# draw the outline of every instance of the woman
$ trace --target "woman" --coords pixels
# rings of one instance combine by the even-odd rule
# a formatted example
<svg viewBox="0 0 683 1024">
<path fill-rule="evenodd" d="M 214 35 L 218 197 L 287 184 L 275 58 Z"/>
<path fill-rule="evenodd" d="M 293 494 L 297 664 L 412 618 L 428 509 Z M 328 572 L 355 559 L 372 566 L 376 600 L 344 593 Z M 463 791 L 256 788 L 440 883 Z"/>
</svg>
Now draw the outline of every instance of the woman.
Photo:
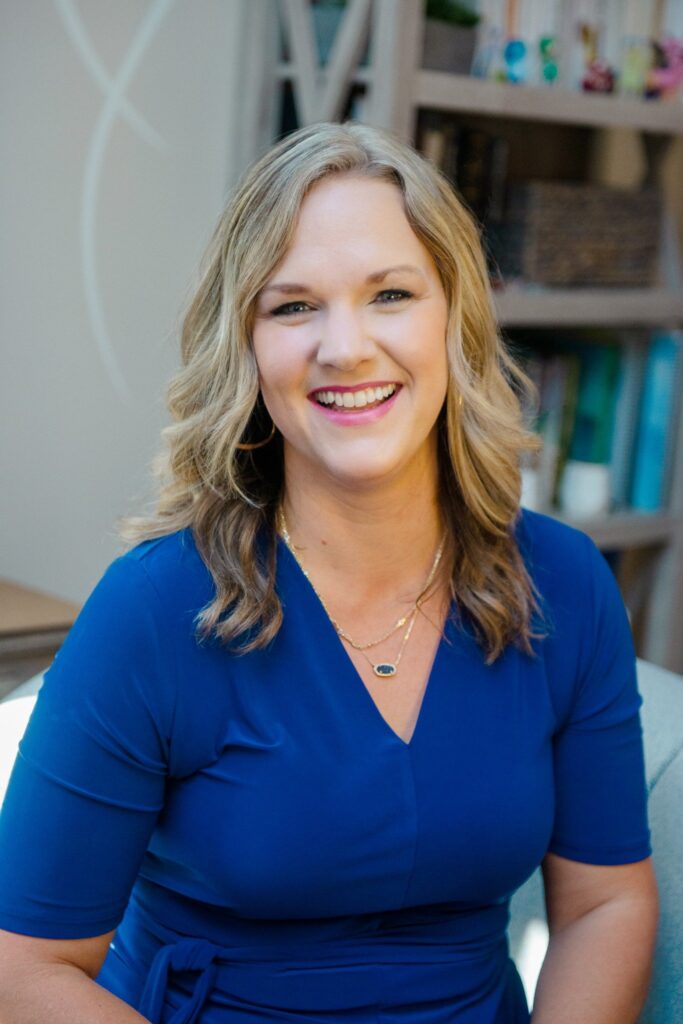
<svg viewBox="0 0 683 1024">
<path fill-rule="evenodd" d="M 529 384 L 506 353 L 495 325 L 480 241 L 474 223 L 438 171 L 388 133 L 358 124 L 317 124 L 285 137 L 245 175 L 218 224 L 182 334 L 183 367 L 168 390 L 172 415 L 157 513 L 124 525 L 134 547 L 114 561 L 94 590 L 46 676 L 10 783 L 0 838 L 0 1018 L 7 1024 L 53 1022 L 252 1024 L 266 1020 L 512 1024 L 530 1020 L 522 987 L 506 946 L 509 896 L 542 862 L 552 936 L 537 993 L 533 1024 L 623 1024 L 635 1020 L 646 991 L 657 917 L 656 888 L 651 865 L 634 654 L 625 608 L 606 562 L 585 533 L 520 508 L 519 454 L 538 445 L 521 422 L 519 395 Z"/>
</svg>

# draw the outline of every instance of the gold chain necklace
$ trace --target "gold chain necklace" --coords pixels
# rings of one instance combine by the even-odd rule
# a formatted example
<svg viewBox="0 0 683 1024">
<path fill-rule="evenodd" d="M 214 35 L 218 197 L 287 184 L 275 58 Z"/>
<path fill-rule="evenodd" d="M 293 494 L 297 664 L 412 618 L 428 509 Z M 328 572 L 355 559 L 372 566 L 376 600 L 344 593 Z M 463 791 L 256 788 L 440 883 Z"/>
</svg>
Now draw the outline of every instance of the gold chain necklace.
<svg viewBox="0 0 683 1024">
<path fill-rule="evenodd" d="M 442 556 L 445 543 L 445 535 L 442 539 L 436 554 L 425 584 L 415 601 L 411 612 L 401 617 L 393 627 L 379 639 L 363 644 L 357 643 L 342 629 L 330 613 L 322 597 L 313 583 L 308 572 L 300 561 L 288 531 L 284 512 L 281 508 L 278 515 L 280 532 L 287 546 L 315 593 L 339 636 L 362 654 L 371 666 L 377 676 L 385 678 L 396 675 L 400 661 L 414 626 L 421 601 L 433 580 Z M 366 650 L 377 645 L 390 636 L 407 622 L 408 626 L 402 639 L 398 654 L 394 661 L 383 661 L 375 663 L 365 654 Z"/>
</svg>

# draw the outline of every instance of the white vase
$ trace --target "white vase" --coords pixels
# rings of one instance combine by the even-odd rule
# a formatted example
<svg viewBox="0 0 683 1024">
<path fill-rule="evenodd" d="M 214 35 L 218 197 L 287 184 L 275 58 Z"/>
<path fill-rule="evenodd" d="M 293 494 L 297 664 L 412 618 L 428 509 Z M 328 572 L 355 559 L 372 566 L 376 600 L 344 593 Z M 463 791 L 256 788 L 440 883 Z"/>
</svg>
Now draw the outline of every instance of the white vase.
<svg viewBox="0 0 683 1024">
<path fill-rule="evenodd" d="M 592 463 L 575 460 L 568 460 L 563 469 L 559 491 L 560 509 L 569 516 L 578 519 L 589 518 L 606 514 L 610 510 L 611 500 L 611 479 L 610 466 L 606 464 Z"/>
</svg>

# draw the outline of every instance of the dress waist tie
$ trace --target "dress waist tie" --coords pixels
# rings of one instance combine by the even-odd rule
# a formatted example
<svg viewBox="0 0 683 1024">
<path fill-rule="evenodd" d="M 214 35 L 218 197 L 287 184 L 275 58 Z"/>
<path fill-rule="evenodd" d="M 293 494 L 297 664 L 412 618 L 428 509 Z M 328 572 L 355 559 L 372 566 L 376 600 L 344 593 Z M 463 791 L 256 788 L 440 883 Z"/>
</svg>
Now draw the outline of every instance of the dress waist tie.
<svg viewBox="0 0 683 1024">
<path fill-rule="evenodd" d="M 138 1009 L 141 1014 L 154 1024 L 160 1024 L 170 972 L 191 971 L 200 972 L 191 996 L 169 1020 L 167 1024 L 195 1024 L 215 984 L 217 968 L 216 959 L 221 957 L 221 949 L 206 940 L 185 938 L 159 948 L 151 964 Z"/>
</svg>

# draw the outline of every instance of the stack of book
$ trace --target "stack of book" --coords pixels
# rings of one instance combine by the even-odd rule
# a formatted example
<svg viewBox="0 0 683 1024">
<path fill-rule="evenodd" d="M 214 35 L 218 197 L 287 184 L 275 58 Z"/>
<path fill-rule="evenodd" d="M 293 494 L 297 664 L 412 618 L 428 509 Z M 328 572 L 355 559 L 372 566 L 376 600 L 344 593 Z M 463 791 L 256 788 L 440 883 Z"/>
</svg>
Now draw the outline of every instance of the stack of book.
<svg viewBox="0 0 683 1024">
<path fill-rule="evenodd" d="M 521 364 L 538 388 L 538 403 L 525 410 L 527 424 L 543 438 L 543 448 L 533 461 L 523 467 L 525 486 L 522 504 L 542 510 L 557 509 L 575 516 L 579 509 L 599 508 L 606 513 L 631 509 L 650 513 L 663 510 L 667 505 L 683 372 L 683 331 L 653 331 L 648 340 L 635 333 L 610 336 L 601 331 L 578 339 L 552 338 L 552 349 L 544 348 L 542 336 L 537 335 L 534 349 L 528 341 L 511 341 Z M 605 478 L 609 484 L 607 508 L 601 508 L 602 495 L 585 493 L 586 488 L 601 486 Z M 566 481 L 580 480 L 584 493 L 573 493 Z"/>
<path fill-rule="evenodd" d="M 438 111 L 420 110 L 417 133 L 417 147 L 457 188 L 462 199 L 483 224 L 503 218 L 506 194 L 509 147 L 507 139 L 493 131 L 457 124 L 453 118 Z"/>
</svg>

